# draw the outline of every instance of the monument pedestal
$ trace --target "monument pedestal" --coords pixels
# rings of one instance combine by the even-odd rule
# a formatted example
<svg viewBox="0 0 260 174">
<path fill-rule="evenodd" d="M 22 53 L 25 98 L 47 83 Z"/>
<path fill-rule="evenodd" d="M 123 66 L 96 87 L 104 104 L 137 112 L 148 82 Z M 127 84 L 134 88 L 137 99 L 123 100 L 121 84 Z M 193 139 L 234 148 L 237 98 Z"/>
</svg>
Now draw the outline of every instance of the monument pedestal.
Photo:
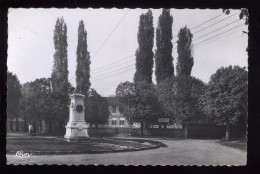
<svg viewBox="0 0 260 174">
<path fill-rule="evenodd" d="M 85 113 L 84 100 L 85 96 L 81 94 L 73 94 L 69 97 L 71 98 L 70 111 L 69 120 L 66 126 L 65 125 L 66 131 L 66 133 L 64 137 L 67 141 L 85 141 L 89 139 L 88 131 L 87 129 L 88 127 L 85 121 Z"/>
</svg>

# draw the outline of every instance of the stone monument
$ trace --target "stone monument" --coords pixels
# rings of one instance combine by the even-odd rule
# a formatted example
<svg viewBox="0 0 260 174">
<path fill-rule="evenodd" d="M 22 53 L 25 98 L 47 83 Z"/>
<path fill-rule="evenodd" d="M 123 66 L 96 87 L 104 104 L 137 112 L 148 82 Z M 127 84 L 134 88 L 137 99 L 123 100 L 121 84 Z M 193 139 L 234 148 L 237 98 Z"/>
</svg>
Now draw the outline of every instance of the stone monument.
<svg viewBox="0 0 260 174">
<path fill-rule="evenodd" d="M 85 111 L 84 100 L 85 96 L 81 94 L 73 94 L 69 97 L 71 98 L 70 109 L 69 120 L 66 126 L 65 125 L 66 131 L 66 133 L 64 137 L 67 141 L 81 141 L 88 140 L 89 137 L 87 127 L 88 129 L 88 127 L 85 121 Z"/>
</svg>

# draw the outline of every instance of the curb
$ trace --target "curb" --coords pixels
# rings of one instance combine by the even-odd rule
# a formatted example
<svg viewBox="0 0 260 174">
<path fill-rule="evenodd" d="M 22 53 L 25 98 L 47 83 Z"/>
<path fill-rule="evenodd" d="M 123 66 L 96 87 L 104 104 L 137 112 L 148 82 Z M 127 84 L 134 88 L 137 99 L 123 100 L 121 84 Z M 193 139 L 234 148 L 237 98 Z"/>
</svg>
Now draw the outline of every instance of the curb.
<svg viewBox="0 0 260 174">
<path fill-rule="evenodd" d="M 73 151 L 29 151 L 26 153 L 31 153 L 35 155 L 57 155 L 80 154 L 96 154 L 111 153 L 128 152 L 140 151 L 147 150 L 156 149 L 162 147 L 167 147 L 166 145 L 160 142 L 151 140 L 145 140 L 145 142 L 149 142 L 149 143 L 153 144 L 153 145 L 146 147 L 135 148 L 125 149 L 106 150 L 97 150 L 93 151 L 89 150 Z M 16 154 L 16 151 L 8 151 L 5 153 L 10 155 L 12 154 Z M 136 140 L 134 139 L 130 139 L 134 141 Z M 127 139 L 123 139 L 121 140 L 125 140 Z M 143 139 L 139 139 L 137 140 L 141 140 Z"/>
</svg>

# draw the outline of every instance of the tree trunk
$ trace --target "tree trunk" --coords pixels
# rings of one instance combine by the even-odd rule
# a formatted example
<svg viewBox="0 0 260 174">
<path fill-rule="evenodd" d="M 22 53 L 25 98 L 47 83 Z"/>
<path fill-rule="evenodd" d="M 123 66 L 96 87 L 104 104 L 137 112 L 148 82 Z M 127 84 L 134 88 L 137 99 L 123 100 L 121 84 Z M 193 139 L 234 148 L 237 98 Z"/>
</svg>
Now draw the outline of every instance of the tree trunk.
<svg viewBox="0 0 260 174">
<path fill-rule="evenodd" d="M 52 134 L 52 128 L 53 130 L 52 125 L 52 119 L 50 119 L 49 124 L 49 133 Z"/>
<path fill-rule="evenodd" d="M 162 127 L 160 123 L 159 125 L 159 129 L 163 128 Z"/>
<path fill-rule="evenodd" d="M 26 134 L 27 130 L 27 120 L 25 115 L 24 120 L 24 131 Z"/>
<path fill-rule="evenodd" d="M 145 124 L 145 128 L 148 129 L 149 127 L 149 123 L 147 121 Z"/>
<path fill-rule="evenodd" d="M 39 123 L 39 133 L 40 133 L 44 132 L 42 130 L 42 120 L 40 120 Z"/>
<path fill-rule="evenodd" d="M 10 114 L 10 130 L 13 131 L 13 125 L 12 114 Z"/>
<path fill-rule="evenodd" d="M 92 128 L 92 123 L 90 123 L 90 128 Z"/>
<path fill-rule="evenodd" d="M 35 134 L 37 129 L 36 126 L 36 122 L 34 118 L 33 123 L 33 128 Z"/>
<path fill-rule="evenodd" d="M 186 123 L 184 127 L 185 131 L 185 138 L 188 138 L 188 125 Z"/>
<path fill-rule="evenodd" d="M 226 140 L 230 140 L 231 136 L 230 138 L 230 127 L 228 123 L 226 126 Z"/>
<path fill-rule="evenodd" d="M 42 133 L 45 134 L 46 132 L 46 120 L 43 120 L 42 125 Z"/>
<path fill-rule="evenodd" d="M 18 133 L 19 129 L 19 125 L 18 114 L 16 114 L 16 130 Z"/>
<path fill-rule="evenodd" d="M 141 136 L 143 136 L 143 132 L 144 126 L 143 122 L 141 122 Z"/>
<path fill-rule="evenodd" d="M 98 137 L 99 133 L 98 128 L 98 124 L 95 124 L 97 135 Z"/>
<path fill-rule="evenodd" d="M 65 121 L 66 120 L 61 119 L 59 123 L 59 133 L 63 134 L 64 132 L 63 128 L 65 127 L 63 126 Z"/>
</svg>

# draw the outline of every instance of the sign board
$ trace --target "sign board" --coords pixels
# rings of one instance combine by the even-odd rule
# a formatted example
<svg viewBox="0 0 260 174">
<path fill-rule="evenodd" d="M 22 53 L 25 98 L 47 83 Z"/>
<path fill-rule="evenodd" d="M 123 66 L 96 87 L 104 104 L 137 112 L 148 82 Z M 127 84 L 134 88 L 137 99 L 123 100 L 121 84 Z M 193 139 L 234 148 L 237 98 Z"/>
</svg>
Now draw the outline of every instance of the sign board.
<svg viewBox="0 0 260 174">
<path fill-rule="evenodd" d="M 158 118 L 158 122 L 168 123 L 169 122 L 169 118 Z"/>
</svg>

